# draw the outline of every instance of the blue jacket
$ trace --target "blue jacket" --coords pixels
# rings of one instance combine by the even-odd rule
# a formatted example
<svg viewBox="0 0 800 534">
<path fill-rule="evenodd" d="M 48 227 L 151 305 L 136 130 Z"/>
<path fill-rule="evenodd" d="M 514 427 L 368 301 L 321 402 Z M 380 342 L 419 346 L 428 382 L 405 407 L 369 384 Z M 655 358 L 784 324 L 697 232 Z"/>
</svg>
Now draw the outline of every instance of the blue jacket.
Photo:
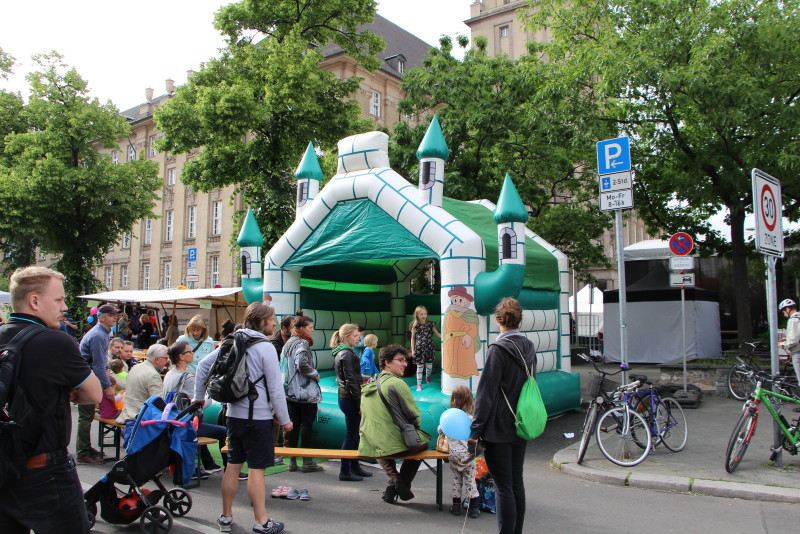
<svg viewBox="0 0 800 534">
<path fill-rule="evenodd" d="M 107 362 L 108 356 L 107 352 L 109 344 L 111 331 L 98 322 L 89 332 L 85 334 L 80 343 L 80 353 L 90 366 L 100 382 L 103 389 L 110 387 L 111 383 L 107 373 Z"/>
</svg>

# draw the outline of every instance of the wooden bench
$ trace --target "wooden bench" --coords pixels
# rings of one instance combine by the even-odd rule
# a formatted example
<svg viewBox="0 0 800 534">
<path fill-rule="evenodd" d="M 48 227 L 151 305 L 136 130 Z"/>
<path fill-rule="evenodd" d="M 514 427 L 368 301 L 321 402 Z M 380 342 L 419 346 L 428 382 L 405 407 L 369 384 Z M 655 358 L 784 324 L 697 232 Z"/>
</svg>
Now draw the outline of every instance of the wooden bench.
<svg viewBox="0 0 800 534">
<path fill-rule="evenodd" d="M 122 431 L 126 425 L 117 423 L 115 419 L 105 419 L 96 414 L 93 419 L 99 422 L 98 433 L 98 445 L 101 453 L 103 453 L 105 448 L 113 448 L 115 452 L 115 456 L 113 458 L 115 461 L 120 459 L 120 455 Z M 107 441 L 109 434 L 113 440 L 110 442 Z"/>
<path fill-rule="evenodd" d="M 359 455 L 358 450 L 322 449 L 279 447 L 275 446 L 274 451 L 275 456 L 334 459 L 362 460 L 371 459 L 378 459 L 378 457 Z M 443 508 L 442 497 L 443 460 L 447 459 L 449 455 L 435 450 L 427 450 L 416 454 L 405 456 L 390 456 L 381 458 L 387 459 L 404 460 L 404 459 L 421 460 L 425 465 L 436 477 L 436 503 L 440 512 Z M 227 445 L 220 449 L 222 454 L 227 453 Z M 436 460 L 436 467 L 431 466 L 428 461 Z"/>
</svg>

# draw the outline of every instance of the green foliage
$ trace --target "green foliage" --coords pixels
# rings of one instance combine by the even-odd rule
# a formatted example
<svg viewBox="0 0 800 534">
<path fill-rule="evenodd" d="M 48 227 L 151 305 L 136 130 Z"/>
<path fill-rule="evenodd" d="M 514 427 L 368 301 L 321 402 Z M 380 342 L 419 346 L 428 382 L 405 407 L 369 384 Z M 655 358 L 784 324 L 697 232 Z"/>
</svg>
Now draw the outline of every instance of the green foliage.
<svg viewBox="0 0 800 534">
<path fill-rule="evenodd" d="M 398 104 L 400 112 L 406 114 L 436 111 L 452 154 L 446 165 L 445 194 L 449 197 L 464 200 L 485 198 L 496 202 L 506 172 L 510 173 L 521 197 L 531 212 L 530 228 L 566 253 L 576 271 L 581 272 L 591 266 L 608 264 L 601 245 L 594 243 L 610 225 L 610 218 L 596 208 L 597 184 L 594 174 L 587 171 L 594 157 L 594 143 L 599 135 L 606 135 L 611 130 L 602 124 L 588 130 L 584 121 L 576 120 L 574 110 L 565 100 L 570 92 L 564 88 L 556 91 L 546 83 L 550 67 L 534 55 L 512 60 L 505 56 L 488 57 L 485 40 L 476 39 L 476 48 L 467 51 L 462 61 L 452 56 L 452 40 L 443 36 L 439 49 L 433 49 L 420 66 L 405 74 L 403 86 L 407 97 Z M 395 125 L 392 164 L 408 177 L 419 173 L 415 152 L 428 126 L 420 125 L 413 129 L 403 122 Z M 459 46 L 467 47 L 468 42 L 462 35 L 458 40 Z"/>
<path fill-rule="evenodd" d="M 547 27 L 553 41 L 537 48 L 549 58 L 554 69 L 547 83 L 554 91 L 566 86 L 574 89 L 572 99 L 587 111 L 582 116 L 591 122 L 615 124 L 618 133 L 630 135 L 635 174 L 635 201 L 638 210 L 650 227 L 662 227 L 669 233 L 682 229 L 700 237 L 700 249 L 732 252 L 737 287 L 745 285 L 747 271 L 744 238 L 744 213 L 752 210 L 750 169 L 761 169 L 783 180 L 784 215 L 795 221 L 800 217 L 800 182 L 795 178 L 800 168 L 800 110 L 797 105 L 800 74 L 798 28 L 800 24 L 800 2 L 763 2 L 759 0 L 619 0 L 609 3 L 586 0 L 531 0 L 530 30 Z M 709 225 L 708 218 L 723 207 L 729 209 L 732 238 L 729 249 Z M 747 292 L 737 292 L 737 318 L 742 336 L 750 332 Z"/>
<path fill-rule="evenodd" d="M 370 128 L 371 122 L 359 118 L 359 107 L 349 96 L 359 88 L 359 78 L 338 80 L 333 74 L 320 68 L 322 46 L 331 40 L 370 68 L 378 66 L 374 54 L 383 49 L 382 39 L 372 33 L 358 30 L 358 25 L 371 21 L 374 16 L 375 2 L 362 0 L 311 1 L 300 4 L 286 0 L 267 2 L 245 0 L 222 8 L 216 17 L 216 26 L 230 42 L 220 58 L 209 61 L 188 84 L 178 89 L 174 98 L 156 111 L 155 118 L 164 135 L 159 149 L 180 153 L 203 147 L 202 151 L 184 166 L 182 180 L 201 192 L 236 183 L 246 206 L 252 207 L 266 242 L 274 243 L 294 219 L 295 184 L 293 175 L 309 141 L 327 152 L 341 138 Z M 267 36 L 256 44 L 255 39 Z"/>
<path fill-rule="evenodd" d="M 112 103 L 102 104 L 87 96 L 87 82 L 73 69 L 64 64 L 60 55 L 53 53 L 33 57 L 42 70 L 27 76 L 31 87 L 30 100 L 21 113 L 27 130 L 6 135 L 5 162 L 0 168 L 0 203 L 5 207 L 0 214 L 0 238 L 17 247 L 28 239 L 46 251 L 59 254 L 60 258 L 55 267 L 66 276 L 65 288 L 70 299 L 95 287 L 91 270 L 125 230 L 129 232 L 135 222 L 150 213 L 157 197 L 153 192 L 160 186 L 155 162 L 133 161 L 114 166 L 108 157 L 100 154 L 97 147 L 109 148 L 118 146 L 118 139 L 128 135 L 129 127 Z M 23 247 L 20 256 L 30 250 Z"/>
</svg>

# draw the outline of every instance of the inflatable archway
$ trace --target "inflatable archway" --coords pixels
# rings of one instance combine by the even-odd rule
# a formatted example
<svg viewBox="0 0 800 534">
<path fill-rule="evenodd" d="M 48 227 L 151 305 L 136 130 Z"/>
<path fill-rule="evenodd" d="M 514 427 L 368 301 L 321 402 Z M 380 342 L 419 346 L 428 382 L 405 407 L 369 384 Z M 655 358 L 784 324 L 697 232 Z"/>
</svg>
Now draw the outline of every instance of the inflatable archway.
<svg viewBox="0 0 800 534">
<path fill-rule="evenodd" d="M 379 337 L 379 347 L 393 342 L 409 346 L 408 331 L 415 306 L 425 303 L 432 321 L 439 321 L 441 334 L 441 377 L 414 394 L 423 412 L 423 427 L 434 434 L 440 413 L 448 407 L 450 391 L 459 384 L 476 390 L 488 346 L 500 331 L 493 318 L 493 309 L 504 296 L 516 297 L 525 309 L 521 329 L 537 349 L 540 388 L 551 416 L 580 406 L 579 376 L 570 372 L 566 257 L 524 226 L 529 216 L 508 174 L 496 205 L 488 201 L 463 202 L 443 197 L 445 163 L 450 154 L 437 118 L 434 118 L 417 152 L 421 164 L 418 185 L 412 184 L 389 167 L 387 134 L 374 131 L 340 140 L 338 171 L 321 191 L 319 185 L 324 176 L 311 143 L 297 168 L 297 213 L 295 222 L 264 257 L 261 277 L 263 240 L 252 213 L 248 212 L 239 237 L 244 294 L 248 302 L 269 301 L 279 315 L 293 314 L 299 308 L 315 320 L 314 349 L 320 371 L 334 367 L 328 339 L 342 323 L 358 323 Z M 321 381 L 324 397 L 314 439 L 318 445 L 336 446 L 343 433 L 343 420 L 337 404 L 335 381 L 330 370 Z M 410 281 L 433 260 L 440 261 L 441 294 L 432 296 L 410 294 Z"/>
</svg>

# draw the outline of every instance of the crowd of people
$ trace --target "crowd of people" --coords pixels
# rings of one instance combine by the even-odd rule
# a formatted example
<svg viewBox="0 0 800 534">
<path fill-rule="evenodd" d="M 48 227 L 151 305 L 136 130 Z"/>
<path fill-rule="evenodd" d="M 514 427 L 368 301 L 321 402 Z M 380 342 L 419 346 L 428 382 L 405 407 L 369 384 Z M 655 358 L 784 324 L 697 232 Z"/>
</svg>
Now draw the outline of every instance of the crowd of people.
<svg viewBox="0 0 800 534">
<path fill-rule="evenodd" d="M 69 402 L 78 404 L 76 462 L 91 464 L 102 462 L 102 454 L 91 446 L 91 427 L 98 404 L 102 418 L 110 414 L 130 432 L 144 402 L 158 394 L 183 407 L 196 402 L 208 407 L 207 383 L 220 352 L 219 338 L 236 339 L 243 347 L 254 394 L 224 406 L 223 424 L 200 423 L 197 435 L 211 437 L 228 446 L 220 467 L 206 447 L 200 451 L 203 466 L 194 475 L 202 478 L 224 469 L 221 486 L 222 502 L 216 526 L 224 533 L 233 529 L 233 503 L 240 480 L 246 480 L 255 522 L 252 533 L 269 534 L 283 532 L 285 525 L 267 514 L 265 470 L 276 464 L 274 448 L 279 442 L 289 448 L 310 447 L 322 391 L 313 347 L 314 320 L 300 311 L 277 322 L 274 309 L 265 303 L 254 303 L 247 307 L 241 326 L 227 320 L 215 341 L 201 315 L 191 318 L 183 334 L 148 345 L 142 362 L 134 356 L 134 342 L 128 338 L 156 327 L 151 314 L 127 314 L 109 303 L 99 306 L 96 323 L 78 342 L 58 331 L 75 326 L 65 314 L 63 275 L 45 268 L 33 267 L 17 271 L 11 278 L 12 313 L 7 324 L 0 327 L 0 346 L 28 327 L 42 330 L 26 347 L 19 380 L 43 415 L 36 434 L 24 433 L 32 455 L 20 481 L 0 487 L 0 531 L 5 532 L 87 532 L 75 462 L 66 452 L 71 428 Z M 330 337 L 338 400 L 346 424 L 341 449 L 358 451 L 359 456 L 377 458 L 387 481 L 382 500 L 390 504 L 413 499 L 412 484 L 422 461 L 413 456 L 429 448 L 431 437 L 421 427 L 420 409 L 404 377 L 411 358 L 417 363 L 417 384 L 432 377 L 432 336 L 439 334 L 423 306 L 416 309 L 411 327 L 411 355 L 402 345 L 391 344 L 378 349 L 378 338 L 354 324 L 344 324 Z M 453 515 L 460 515 L 466 506 L 470 517 L 478 517 L 478 496 L 475 484 L 475 456 L 482 451 L 496 486 L 498 528 L 501 533 L 521 533 L 526 509 L 522 478 L 526 441 L 515 435 L 514 415 L 497 396 L 503 390 L 514 406 L 526 375 L 516 354 L 521 351 L 525 365 L 535 367 L 533 344 L 518 330 L 522 311 L 515 299 L 503 299 L 494 316 L 502 332 L 489 349 L 476 396 L 463 385 L 452 392 L 451 405 L 472 415 L 472 428 L 469 440 L 449 440 L 452 481 Z M 342 460 L 338 477 L 342 482 L 359 482 L 373 475 L 356 460 Z M 310 473 L 324 471 L 312 458 L 289 458 L 289 470 Z M 47 476 L 59 481 L 52 493 L 33 494 L 37 483 Z M 54 510 L 48 501 L 46 518 L 34 504 L 54 498 L 62 509 Z M 167 330 L 175 330 L 174 317 L 166 318 Z M 400 466 L 391 458 L 404 458 Z"/>
</svg>

